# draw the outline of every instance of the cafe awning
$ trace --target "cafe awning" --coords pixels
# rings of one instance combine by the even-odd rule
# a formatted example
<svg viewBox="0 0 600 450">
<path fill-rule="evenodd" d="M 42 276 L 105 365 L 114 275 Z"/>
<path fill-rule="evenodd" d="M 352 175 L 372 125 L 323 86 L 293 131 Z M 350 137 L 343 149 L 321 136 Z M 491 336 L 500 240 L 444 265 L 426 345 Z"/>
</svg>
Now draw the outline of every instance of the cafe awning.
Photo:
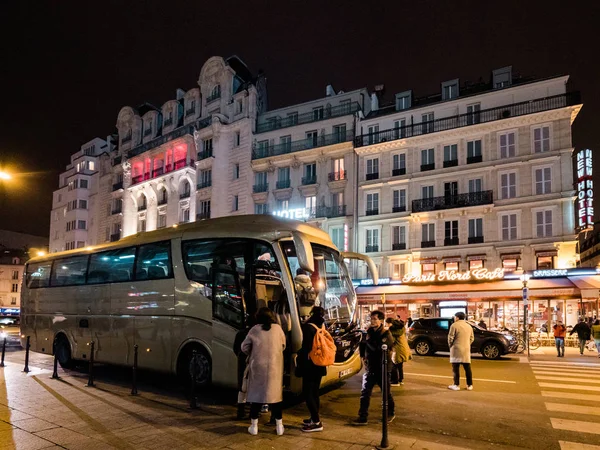
<svg viewBox="0 0 600 450">
<path fill-rule="evenodd" d="M 580 291 L 582 300 L 583 299 L 597 300 L 600 296 L 600 277 L 596 276 L 570 276 L 569 279 Z"/>
</svg>

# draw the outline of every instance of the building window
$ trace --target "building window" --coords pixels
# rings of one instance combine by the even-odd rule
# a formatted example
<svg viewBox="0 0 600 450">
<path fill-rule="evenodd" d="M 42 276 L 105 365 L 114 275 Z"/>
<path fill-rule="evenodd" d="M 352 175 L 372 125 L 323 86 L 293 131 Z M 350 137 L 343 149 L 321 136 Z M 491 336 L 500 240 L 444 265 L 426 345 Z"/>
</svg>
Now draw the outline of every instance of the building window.
<svg viewBox="0 0 600 450">
<path fill-rule="evenodd" d="M 406 272 L 406 263 L 401 263 L 397 264 L 392 264 L 392 278 L 397 279 L 401 279 L 405 276 Z"/>
<path fill-rule="evenodd" d="M 11 305 L 16 305 L 17 303 L 17 298 L 15 297 L 11 297 Z"/>
<path fill-rule="evenodd" d="M 166 227 L 167 223 L 167 218 L 166 213 L 163 213 L 159 212 L 158 217 L 157 224 L 157 228 L 162 228 Z"/>
<path fill-rule="evenodd" d="M 399 119 L 401 120 L 394 121 L 394 139 L 397 139 L 406 138 L 406 119 Z"/>
<path fill-rule="evenodd" d="M 302 184 L 306 185 L 311 184 L 315 184 L 317 181 L 316 167 L 316 163 L 312 163 L 308 164 L 304 164 L 304 177 L 302 181 Z"/>
<path fill-rule="evenodd" d="M 368 145 L 370 145 L 375 144 L 379 142 L 379 125 L 372 125 L 367 128 L 368 132 Z"/>
<path fill-rule="evenodd" d="M 306 132 L 306 140 L 309 147 L 317 147 L 318 145 L 318 132 L 313 130 L 314 131 L 310 131 Z"/>
<path fill-rule="evenodd" d="M 424 264 L 421 264 L 422 274 L 423 275 L 427 275 L 431 274 L 435 275 L 436 271 L 435 270 L 435 266 L 437 266 L 433 263 L 428 263 Z"/>
<path fill-rule="evenodd" d="M 235 114 L 241 114 L 243 111 L 243 103 L 241 99 L 237 99 L 235 103 Z"/>
<path fill-rule="evenodd" d="M 344 251 L 344 229 L 341 227 L 337 227 L 335 228 L 331 228 L 329 229 L 329 233 L 331 237 L 331 239 L 334 244 L 340 251 Z"/>
<path fill-rule="evenodd" d="M 289 126 L 297 125 L 298 121 L 298 113 L 296 112 L 292 112 L 287 114 L 288 122 L 291 125 Z"/>
<path fill-rule="evenodd" d="M 467 164 L 481 162 L 482 160 L 482 140 L 476 140 L 472 141 L 467 141 Z"/>
<path fill-rule="evenodd" d="M 212 156 L 213 148 L 213 142 L 212 138 L 210 138 L 202 141 L 202 147 L 204 154 L 208 156 Z"/>
<path fill-rule="evenodd" d="M 434 186 L 432 185 L 428 186 L 422 186 L 422 199 L 432 199 L 434 196 Z"/>
<path fill-rule="evenodd" d="M 233 198 L 233 203 L 232 208 L 233 206 L 233 211 L 238 211 L 239 209 L 239 196 L 237 195 L 236 194 Z"/>
<path fill-rule="evenodd" d="M 450 167 L 458 165 L 458 159 L 457 144 L 448 145 L 444 146 L 444 167 Z"/>
<path fill-rule="evenodd" d="M 516 156 L 515 132 L 510 132 L 508 133 L 500 134 L 499 138 L 500 158 L 503 159 L 512 157 Z"/>
<path fill-rule="evenodd" d="M 314 121 L 323 120 L 324 116 L 324 109 L 321 105 L 320 107 L 317 107 L 313 108 L 313 119 Z"/>
<path fill-rule="evenodd" d="M 537 259 L 537 269 L 540 270 L 549 269 L 553 269 L 554 267 L 554 257 L 550 256 L 538 256 Z"/>
<path fill-rule="evenodd" d="M 476 218 L 474 219 L 469 219 L 468 224 L 468 244 L 484 243 L 483 226 L 483 218 Z"/>
<path fill-rule="evenodd" d="M 87 209 L 88 205 L 87 204 L 87 200 L 79 200 L 78 203 L 78 209 Z"/>
<path fill-rule="evenodd" d="M 206 200 L 208 201 L 201 201 L 200 204 L 200 211 L 198 214 L 198 218 L 201 219 L 207 219 L 211 217 L 211 204 L 210 200 Z"/>
<path fill-rule="evenodd" d="M 401 154 L 396 154 L 392 156 L 392 176 L 397 176 L 406 174 L 406 153 L 399 153 Z"/>
<path fill-rule="evenodd" d="M 19 278 L 19 271 L 15 270 L 13 270 L 12 273 L 12 280 L 18 280 Z"/>
<path fill-rule="evenodd" d="M 379 212 L 379 193 L 368 193 L 366 199 L 366 215 L 377 215 Z"/>
<path fill-rule="evenodd" d="M 379 229 L 366 229 L 366 245 L 365 252 L 379 252 Z"/>
<path fill-rule="evenodd" d="M 291 151 L 291 143 L 292 145 L 291 135 L 287 135 L 285 136 L 281 136 L 280 139 L 280 145 L 281 153 L 290 153 Z"/>
<path fill-rule="evenodd" d="M 410 108 L 411 104 L 411 98 L 410 94 L 406 94 L 404 95 L 397 95 L 396 98 L 396 108 L 398 111 Z"/>
<path fill-rule="evenodd" d="M 392 226 L 392 250 L 405 250 L 407 247 L 406 242 L 407 244 L 406 233 L 406 226 L 403 225 L 399 226 Z"/>
<path fill-rule="evenodd" d="M 393 191 L 393 207 L 392 212 L 402 212 L 406 211 L 406 189 L 399 189 Z"/>
<path fill-rule="evenodd" d="M 346 132 L 346 124 L 339 124 L 341 125 L 337 125 L 333 126 L 333 130 L 334 140 L 335 143 L 339 143 L 346 142 L 347 133 Z"/>
<path fill-rule="evenodd" d="M 551 193 L 551 168 L 543 168 L 535 170 L 535 189 L 536 195 L 546 194 Z"/>
<path fill-rule="evenodd" d="M 371 180 L 378 179 L 379 177 L 379 159 L 377 158 L 373 158 L 371 159 L 367 159 L 366 162 L 366 180 Z"/>
<path fill-rule="evenodd" d="M 315 196 L 307 196 L 309 197 L 305 197 L 305 207 L 310 217 L 315 217 L 316 213 L 316 209 L 317 197 Z"/>
<path fill-rule="evenodd" d="M 484 261 L 481 259 L 477 259 L 475 260 L 470 260 L 469 263 L 469 270 L 471 270 L 480 269 L 484 267 Z"/>
<path fill-rule="evenodd" d="M 18 284 L 13 283 L 12 285 L 11 292 L 15 293 L 18 292 Z"/>
<path fill-rule="evenodd" d="M 537 231 L 536 233 L 537 237 L 550 237 L 553 235 L 552 228 L 552 210 L 547 210 L 545 211 L 540 211 L 536 212 L 536 227 Z"/>
<path fill-rule="evenodd" d="M 458 97 L 458 83 L 455 79 L 455 81 L 447 82 L 442 84 L 442 100 L 448 100 L 453 99 Z"/>
<path fill-rule="evenodd" d="M 210 187 L 212 183 L 212 172 L 209 168 L 209 170 L 202 170 L 200 173 L 200 182 L 198 188 L 200 189 L 208 187 Z"/>
<path fill-rule="evenodd" d="M 475 193 L 482 192 L 482 179 L 478 178 L 476 179 L 472 179 L 468 181 L 468 192 L 471 193 Z"/>
<path fill-rule="evenodd" d="M 471 125 L 480 123 L 480 105 L 478 102 L 477 104 L 467 105 L 467 125 Z"/>
<path fill-rule="evenodd" d="M 505 272 L 513 272 L 517 270 L 519 260 L 517 259 L 503 259 L 502 262 L 503 268 Z"/>
<path fill-rule="evenodd" d="M 77 223 L 77 229 L 81 230 L 85 230 L 87 228 L 87 224 L 85 220 L 78 220 Z"/>
<path fill-rule="evenodd" d="M 145 232 L 146 230 L 146 219 L 145 217 L 140 217 L 138 220 L 137 232 Z"/>
<path fill-rule="evenodd" d="M 289 200 L 277 200 L 276 204 L 278 212 L 279 211 L 288 210 L 289 208 Z"/>
<path fill-rule="evenodd" d="M 240 131 L 236 131 L 234 139 L 234 146 L 239 147 L 241 143 L 241 135 Z"/>
<path fill-rule="evenodd" d="M 550 150 L 550 126 L 541 126 L 533 129 L 533 145 L 535 153 L 545 152 Z"/>
<path fill-rule="evenodd" d="M 446 262 L 445 264 L 444 262 L 445 270 L 448 271 L 458 271 L 459 269 L 459 262 Z"/>
<path fill-rule="evenodd" d="M 188 223 L 190 220 L 190 211 L 189 206 L 187 206 L 181 208 L 180 217 L 180 222 L 183 223 Z"/>
<path fill-rule="evenodd" d="M 258 203 L 260 204 L 255 204 L 255 214 L 267 214 L 268 212 L 268 205 L 265 203 Z"/>
<path fill-rule="evenodd" d="M 427 133 L 431 133 L 434 132 L 434 113 L 432 112 L 430 113 L 422 114 L 422 132 L 423 134 Z"/>
<path fill-rule="evenodd" d="M 423 223 L 422 226 L 422 238 L 421 247 L 435 247 L 435 223 Z"/>
<path fill-rule="evenodd" d="M 516 198 L 517 194 L 516 193 L 516 172 L 507 173 L 501 174 L 501 198 L 503 199 Z"/>
<path fill-rule="evenodd" d="M 517 214 L 507 214 L 501 216 L 501 230 L 502 240 L 506 242 L 506 241 L 517 240 Z"/>
<path fill-rule="evenodd" d="M 445 221 L 445 234 L 444 245 L 446 246 L 455 245 L 459 245 L 458 224 L 458 220 L 453 220 L 451 221 Z M 430 239 L 433 240 L 435 239 Z"/>
<path fill-rule="evenodd" d="M 233 178 L 235 179 L 239 179 L 240 177 L 240 165 L 235 163 L 233 173 Z"/>
<path fill-rule="evenodd" d="M 425 149 L 421 150 L 421 171 L 429 170 L 433 170 L 435 167 L 434 150 L 435 149 L 431 148 L 429 149 Z"/>
</svg>

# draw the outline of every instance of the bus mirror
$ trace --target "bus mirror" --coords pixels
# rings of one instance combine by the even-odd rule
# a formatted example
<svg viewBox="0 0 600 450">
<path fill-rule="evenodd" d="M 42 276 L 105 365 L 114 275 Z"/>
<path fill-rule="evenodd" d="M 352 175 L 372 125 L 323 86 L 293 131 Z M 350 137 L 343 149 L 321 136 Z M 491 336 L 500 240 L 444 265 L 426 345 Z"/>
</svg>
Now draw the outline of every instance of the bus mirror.
<svg viewBox="0 0 600 450">
<path fill-rule="evenodd" d="M 298 261 L 299 264 L 302 269 L 310 273 L 314 273 L 314 263 L 312 247 L 310 242 L 303 234 L 296 232 L 292 232 L 292 235 Z"/>
<path fill-rule="evenodd" d="M 374 285 L 378 285 L 379 280 L 378 271 L 376 266 L 371 258 L 365 255 L 358 253 L 352 252 L 341 252 L 342 257 L 345 259 L 356 259 L 364 261 L 367 265 L 372 276 L 373 282 Z"/>
</svg>

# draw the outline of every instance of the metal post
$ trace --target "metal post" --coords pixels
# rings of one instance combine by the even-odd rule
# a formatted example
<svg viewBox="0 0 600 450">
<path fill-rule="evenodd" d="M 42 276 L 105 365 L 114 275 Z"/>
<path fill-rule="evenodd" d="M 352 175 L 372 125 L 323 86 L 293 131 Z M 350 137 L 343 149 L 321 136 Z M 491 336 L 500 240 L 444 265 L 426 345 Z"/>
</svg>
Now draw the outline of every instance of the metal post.
<svg viewBox="0 0 600 450">
<path fill-rule="evenodd" d="M 93 370 L 94 364 L 94 355 L 95 343 L 92 341 L 90 344 L 90 348 L 89 369 L 89 373 L 88 382 L 86 386 L 89 387 L 95 387 L 94 380 Z"/>
<path fill-rule="evenodd" d="M 382 348 L 382 418 L 382 438 L 380 448 L 388 448 L 389 444 L 388 439 L 388 395 L 390 387 L 388 381 L 389 381 L 388 374 L 388 346 L 384 343 L 381 348 Z"/>
<path fill-rule="evenodd" d="M 190 409 L 197 409 L 196 388 L 197 366 L 197 351 L 194 349 L 192 352 L 192 359 L 191 361 L 192 365 L 191 376 L 192 374 L 191 385 L 191 390 Z"/>
<path fill-rule="evenodd" d="M 3 339 L 2 354 L 0 363 L 0 367 L 5 367 L 5 362 L 4 364 L 5 359 L 6 343 L 7 342 L 6 337 Z"/>
<path fill-rule="evenodd" d="M 30 341 L 30 336 L 27 336 L 26 339 L 26 345 L 25 362 L 25 366 L 23 371 L 27 373 L 30 372 L 29 365 L 28 367 L 29 361 Z"/>
<path fill-rule="evenodd" d="M 58 361 L 56 351 L 56 346 L 57 342 L 56 337 L 53 342 L 53 373 L 51 377 L 53 379 L 59 379 L 58 372 L 57 373 Z"/>
<path fill-rule="evenodd" d="M 136 343 L 134 346 L 134 356 L 133 360 L 132 377 L 132 388 L 131 395 L 136 395 L 138 394 L 137 387 L 137 377 L 138 355 L 138 346 Z"/>
</svg>

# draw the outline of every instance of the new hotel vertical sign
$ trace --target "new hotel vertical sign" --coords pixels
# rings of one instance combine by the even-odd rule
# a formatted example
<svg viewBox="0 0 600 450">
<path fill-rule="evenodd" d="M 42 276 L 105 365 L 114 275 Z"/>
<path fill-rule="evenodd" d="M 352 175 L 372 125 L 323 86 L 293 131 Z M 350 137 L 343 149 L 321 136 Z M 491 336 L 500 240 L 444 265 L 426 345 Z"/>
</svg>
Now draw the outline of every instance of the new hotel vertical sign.
<svg viewBox="0 0 600 450">
<path fill-rule="evenodd" d="M 577 176 L 578 180 L 577 185 L 577 225 L 578 231 L 583 231 L 593 229 L 593 217 L 594 213 L 593 208 L 593 192 L 592 169 L 592 152 L 589 148 L 577 152 Z"/>
</svg>

